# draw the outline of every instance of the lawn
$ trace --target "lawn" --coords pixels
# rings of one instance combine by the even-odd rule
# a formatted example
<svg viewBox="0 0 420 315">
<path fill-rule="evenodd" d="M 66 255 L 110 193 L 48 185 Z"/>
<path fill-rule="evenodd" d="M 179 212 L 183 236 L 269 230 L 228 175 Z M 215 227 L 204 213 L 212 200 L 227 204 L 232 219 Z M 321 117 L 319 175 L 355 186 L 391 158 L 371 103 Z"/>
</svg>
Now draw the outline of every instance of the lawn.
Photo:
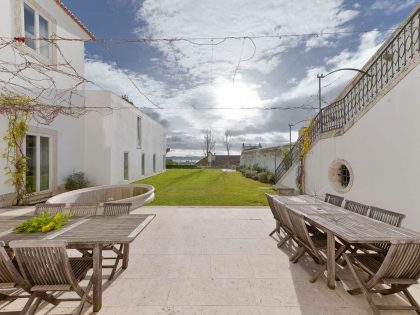
<svg viewBox="0 0 420 315">
<path fill-rule="evenodd" d="M 239 172 L 224 172 L 220 170 L 186 169 L 171 169 L 163 173 L 134 183 L 149 184 L 155 187 L 155 200 L 149 205 L 159 205 L 172 206 L 176 205 L 183 206 L 257 206 L 268 205 L 264 194 L 265 192 L 274 193 L 270 184 L 265 184 L 246 178 Z"/>
</svg>

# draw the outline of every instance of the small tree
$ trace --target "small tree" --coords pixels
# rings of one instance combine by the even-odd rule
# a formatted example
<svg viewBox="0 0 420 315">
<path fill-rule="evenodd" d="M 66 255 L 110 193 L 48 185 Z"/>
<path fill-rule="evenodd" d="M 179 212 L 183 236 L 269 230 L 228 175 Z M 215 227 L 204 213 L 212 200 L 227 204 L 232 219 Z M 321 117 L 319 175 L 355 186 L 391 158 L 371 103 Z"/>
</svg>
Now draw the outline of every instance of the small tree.
<svg viewBox="0 0 420 315">
<path fill-rule="evenodd" d="M 7 134 L 3 138 L 6 144 L 6 148 L 2 156 L 6 161 L 5 169 L 7 178 L 6 182 L 11 184 L 15 187 L 16 197 L 16 204 L 20 206 L 23 202 L 25 197 L 28 193 L 25 186 L 25 177 L 27 169 L 26 157 L 23 151 L 23 147 L 25 136 L 29 129 L 29 122 L 32 117 L 31 113 L 28 111 L 18 109 L 24 108 L 31 102 L 31 98 L 24 96 L 18 96 L 10 94 L 8 95 L 0 95 L 0 105 L 16 108 L 16 110 L 11 110 L 4 113 L 8 120 L 8 127 Z"/>
<path fill-rule="evenodd" d="M 232 142 L 232 132 L 230 130 L 226 129 L 224 135 L 224 145 L 226 149 L 228 157 L 228 167 L 230 167 L 230 150 L 232 145 L 231 140 Z"/>
<path fill-rule="evenodd" d="M 204 131 L 203 138 L 202 146 L 204 155 L 207 157 L 208 157 L 210 152 L 214 150 L 215 144 L 215 139 L 211 129 L 208 129 Z"/>
</svg>

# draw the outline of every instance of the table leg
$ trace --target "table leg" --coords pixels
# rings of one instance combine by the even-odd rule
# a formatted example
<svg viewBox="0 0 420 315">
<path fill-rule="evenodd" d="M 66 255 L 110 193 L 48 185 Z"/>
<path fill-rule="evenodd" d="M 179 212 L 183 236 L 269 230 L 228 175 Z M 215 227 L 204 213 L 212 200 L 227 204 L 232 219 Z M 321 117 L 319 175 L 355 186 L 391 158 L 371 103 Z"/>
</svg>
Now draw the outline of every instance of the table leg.
<svg viewBox="0 0 420 315">
<path fill-rule="evenodd" d="M 123 254 L 122 269 L 126 269 L 128 268 L 129 256 L 129 248 L 130 244 L 128 243 L 127 243 L 123 245 Z"/>
<path fill-rule="evenodd" d="M 334 236 L 331 232 L 327 232 L 327 283 L 329 288 L 331 289 L 335 289 L 335 266 L 336 268 L 335 261 L 335 240 Z"/>
<path fill-rule="evenodd" d="M 101 309 L 102 305 L 102 245 L 98 244 L 95 244 L 93 250 L 93 276 L 92 274 L 93 280 L 93 312 L 97 312 Z"/>
</svg>

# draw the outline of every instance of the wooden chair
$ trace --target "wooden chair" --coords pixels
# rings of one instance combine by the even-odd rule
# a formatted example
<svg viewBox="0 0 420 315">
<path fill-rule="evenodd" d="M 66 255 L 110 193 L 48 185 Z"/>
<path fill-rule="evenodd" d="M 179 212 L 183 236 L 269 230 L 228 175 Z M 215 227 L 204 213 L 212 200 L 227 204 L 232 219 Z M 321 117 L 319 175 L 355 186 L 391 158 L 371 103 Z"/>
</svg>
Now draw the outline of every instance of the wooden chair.
<svg viewBox="0 0 420 315">
<path fill-rule="evenodd" d="M 413 284 L 417 284 L 420 277 L 420 240 L 410 242 L 392 242 L 391 246 L 385 258 L 377 254 L 344 254 L 344 257 L 353 275 L 359 286 L 360 287 L 349 291 L 350 294 L 364 294 L 373 310 L 374 314 L 378 315 L 380 310 L 414 310 L 420 315 L 420 307 L 413 297 L 407 289 Z M 388 295 L 403 292 L 410 305 L 376 305 L 369 293 L 379 293 L 383 295 Z M 369 274 L 369 277 L 365 282 L 360 276 L 353 266 L 357 266 Z M 379 284 L 383 288 L 376 288 Z"/>
<path fill-rule="evenodd" d="M 315 262 L 321 265 L 318 271 L 310 278 L 310 282 L 315 282 L 324 271 L 326 270 L 327 266 L 326 261 L 327 239 L 325 235 L 317 235 L 311 236 L 304 218 L 301 214 L 296 213 L 290 210 L 288 210 L 289 217 L 292 224 L 295 237 L 295 239 L 300 246 L 298 251 L 291 262 L 295 263 L 303 256 L 306 251 L 309 255 L 313 258 Z M 336 253 L 335 260 L 339 259 L 346 249 L 346 246 L 336 243 L 335 245 L 337 249 Z"/>
<path fill-rule="evenodd" d="M 370 207 L 369 217 L 382 222 L 398 227 L 400 227 L 402 221 L 406 215 L 375 207 Z M 379 253 L 385 254 L 390 249 L 391 243 L 375 243 L 373 244 L 360 244 L 360 248 L 363 250 L 372 250 Z"/>
<path fill-rule="evenodd" d="M 398 213 L 383 209 L 371 206 L 370 208 L 369 217 L 382 222 L 395 226 L 400 227 L 403 219 L 405 218 L 405 214 Z"/>
<path fill-rule="evenodd" d="M 112 251 L 117 255 L 114 257 L 104 257 L 104 259 L 110 259 L 115 260 L 114 265 L 103 265 L 103 268 L 112 268 L 111 275 L 110 273 L 109 280 L 114 278 L 120 260 L 124 258 L 124 251 L 129 251 L 129 244 L 111 244 L 103 248 L 104 251 Z M 131 203 L 104 203 L 104 216 L 108 216 L 129 215 L 131 206 Z"/>
<path fill-rule="evenodd" d="M 75 203 L 71 203 L 70 206 L 69 213 L 70 213 L 74 216 L 78 217 L 87 216 L 93 216 L 97 214 L 98 205 L 96 204 L 91 204 Z"/>
<path fill-rule="evenodd" d="M 0 290 L 6 290 L 16 292 L 22 289 L 23 290 L 29 293 L 29 287 L 22 277 L 17 268 L 13 262 L 10 256 L 6 251 L 4 247 L 4 242 L 0 242 Z M 28 298 L 30 295 L 23 296 L 19 294 L 15 295 L 8 295 L 0 293 L 0 300 L 14 300 L 18 298 Z"/>
<path fill-rule="evenodd" d="M 344 205 L 344 209 L 348 210 L 355 213 L 366 216 L 368 212 L 369 208 L 369 206 L 363 204 L 348 200 L 346 200 Z"/>
<path fill-rule="evenodd" d="M 41 204 L 36 204 L 35 207 L 35 211 L 34 215 L 37 216 L 41 215 L 42 214 L 46 211 L 47 211 L 49 215 L 53 216 L 58 212 L 63 212 L 66 205 L 65 203 L 60 203 L 52 204 L 45 203 Z"/>
<path fill-rule="evenodd" d="M 130 213 L 131 203 L 104 203 L 104 215 L 109 215 L 113 216 L 120 215 L 127 215 Z"/>
<path fill-rule="evenodd" d="M 270 209 L 276 222 L 276 226 L 274 230 L 269 234 L 270 238 L 275 232 L 279 239 L 280 239 L 280 220 L 281 220 L 274 205 L 274 200 L 273 202 L 274 197 L 271 195 L 267 193 L 265 193 Z"/>
<path fill-rule="evenodd" d="M 277 244 L 278 248 L 282 247 L 289 239 L 293 239 L 294 233 L 292 228 L 292 224 L 288 215 L 287 210 L 282 204 L 275 199 L 273 197 L 273 203 L 276 214 L 277 213 L 280 223 L 280 225 L 282 229 L 285 233 L 285 237 Z"/>
<path fill-rule="evenodd" d="M 44 296 L 49 292 L 74 292 L 81 298 L 70 298 L 60 299 L 51 296 L 52 303 L 56 305 L 60 302 L 65 301 L 80 301 L 76 313 L 81 315 L 85 302 L 93 303 L 89 294 L 93 283 L 91 278 L 85 290 L 79 284 L 83 279 L 88 271 L 92 268 L 92 258 L 87 257 L 81 258 L 69 258 L 67 254 L 66 245 L 66 241 L 21 240 L 23 241 L 13 241 L 8 245 L 13 249 L 22 275 L 24 279 L 28 284 L 31 295 L 28 301 L 22 310 L 22 314 L 34 314 Z"/>
<path fill-rule="evenodd" d="M 337 206 L 341 207 L 341 205 L 344 199 L 344 197 L 342 197 L 326 193 L 326 195 L 324 201 Z"/>
</svg>

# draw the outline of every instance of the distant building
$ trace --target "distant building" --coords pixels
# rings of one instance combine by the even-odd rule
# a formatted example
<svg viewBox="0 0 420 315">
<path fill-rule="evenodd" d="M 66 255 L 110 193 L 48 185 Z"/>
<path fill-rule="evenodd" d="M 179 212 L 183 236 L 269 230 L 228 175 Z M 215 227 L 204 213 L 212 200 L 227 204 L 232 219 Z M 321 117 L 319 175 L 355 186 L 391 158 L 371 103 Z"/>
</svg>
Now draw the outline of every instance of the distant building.
<svg viewBox="0 0 420 315">
<path fill-rule="evenodd" d="M 251 150 L 259 149 L 263 147 L 262 146 L 260 142 L 258 145 L 251 144 L 247 144 L 243 143 L 242 146 L 242 151 Z"/>
<path fill-rule="evenodd" d="M 234 168 L 240 165 L 240 155 L 218 155 L 210 153 L 209 154 L 208 156 L 203 158 L 196 163 L 199 166 L 215 168 Z"/>
<path fill-rule="evenodd" d="M 265 168 L 270 171 L 274 173 L 277 167 L 282 160 L 282 156 L 281 151 L 283 147 L 288 147 L 288 145 L 271 147 L 266 148 L 262 148 L 260 144 L 257 146 L 253 146 L 256 148 L 251 149 L 250 146 L 243 146 L 243 150 L 240 157 L 240 165 L 251 166 L 257 165 L 260 167 Z"/>
</svg>

